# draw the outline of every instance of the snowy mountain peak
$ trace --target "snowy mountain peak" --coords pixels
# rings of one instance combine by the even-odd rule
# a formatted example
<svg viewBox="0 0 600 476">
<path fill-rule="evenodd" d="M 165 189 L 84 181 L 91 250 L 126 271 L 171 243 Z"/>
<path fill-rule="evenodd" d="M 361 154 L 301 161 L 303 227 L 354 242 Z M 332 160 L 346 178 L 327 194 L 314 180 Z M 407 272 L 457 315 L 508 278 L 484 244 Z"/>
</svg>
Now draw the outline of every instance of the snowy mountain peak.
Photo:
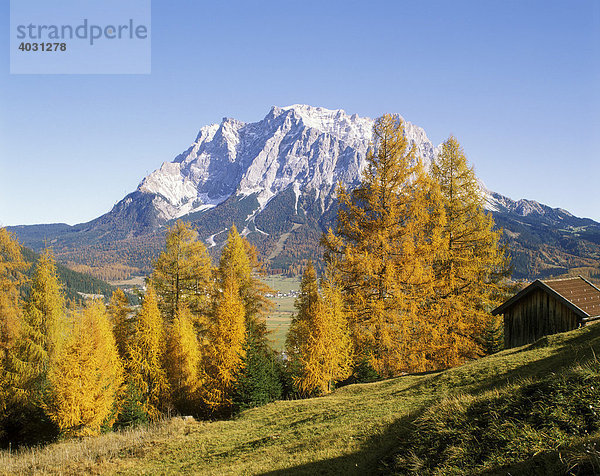
<svg viewBox="0 0 600 476">
<path fill-rule="evenodd" d="M 259 122 L 247 123 L 226 116 L 220 124 L 213 124 L 201 128 L 195 140 L 187 150 L 146 177 L 136 191 L 149 195 L 160 220 L 170 220 L 193 212 L 206 211 L 232 196 L 255 196 L 261 210 L 274 197 L 290 187 L 298 203 L 299 196 L 308 196 L 319 203 L 322 210 L 328 209 L 338 181 L 350 186 L 357 184 L 366 163 L 366 156 L 372 137 L 373 119 L 347 113 L 342 109 L 330 109 L 301 104 L 282 107 L 273 106 L 267 115 Z M 482 182 L 481 187 L 487 201 L 486 208 L 495 211 L 508 211 L 524 216 L 530 214 L 542 214 L 546 211 L 539 203 L 523 200 L 517 202 L 487 190 Z M 415 146 L 426 167 L 434 160 L 437 151 L 422 128 L 405 121 L 405 133 L 411 144 Z"/>
<path fill-rule="evenodd" d="M 115 205 L 111 211 L 87 223 L 74 226 L 52 226 L 41 233 L 39 226 L 15 230 L 24 242 L 40 249 L 45 246 L 39 236 L 56 237 L 57 249 L 62 251 L 64 260 L 80 255 L 86 266 L 117 256 L 129 256 L 127 266 L 151 268 L 149 260 L 132 257 L 131 249 L 149 250 L 144 257 L 153 256 L 164 244 L 163 228 L 171 219 L 186 216 L 209 247 L 218 247 L 226 237 L 226 230 L 232 222 L 256 246 L 263 259 L 269 261 L 274 269 L 289 269 L 290 263 L 297 263 L 309 258 L 318 261 L 321 255 L 318 244 L 321 232 L 333 225 L 334 215 L 330 208 L 335 202 L 335 189 L 339 181 L 350 188 L 359 183 L 372 135 L 373 119 L 348 114 L 343 110 L 296 104 L 289 106 L 272 108 L 261 121 L 247 123 L 227 117 L 219 123 L 202 127 L 188 149 L 144 178 L 137 189 Z M 496 223 L 505 230 L 505 238 L 509 241 L 518 277 L 562 274 L 570 268 L 600 270 L 598 263 L 600 225 L 591 220 L 574 217 L 565 210 L 552 208 L 531 200 L 513 200 L 489 190 L 480 180 L 479 187 L 487 209 L 493 212 Z M 427 167 L 438 152 L 423 129 L 404 121 L 406 138 L 417 150 Z M 82 246 L 73 254 L 73 246 Z"/>
<path fill-rule="evenodd" d="M 342 110 L 332 110 L 304 105 L 293 105 L 285 107 L 273 107 L 264 119 L 255 123 L 245 123 L 232 118 L 224 118 L 220 124 L 213 124 L 202 128 L 190 148 L 146 177 L 138 187 L 139 192 L 156 195 L 152 202 L 162 219 L 167 220 L 212 207 L 234 194 L 245 196 L 255 194 L 262 208 L 275 195 L 296 182 L 299 193 L 315 189 L 320 200 L 331 192 L 338 180 L 353 182 L 357 180 L 364 164 L 364 157 L 371 137 L 372 119 L 347 114 Z"/>
</svg>

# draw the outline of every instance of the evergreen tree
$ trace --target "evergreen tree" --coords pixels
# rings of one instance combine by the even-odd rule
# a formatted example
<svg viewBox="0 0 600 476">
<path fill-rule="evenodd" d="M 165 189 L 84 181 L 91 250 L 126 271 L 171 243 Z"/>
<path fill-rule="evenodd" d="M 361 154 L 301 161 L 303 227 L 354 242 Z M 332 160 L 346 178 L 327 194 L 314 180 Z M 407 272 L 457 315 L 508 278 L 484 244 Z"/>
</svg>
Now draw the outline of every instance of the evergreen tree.
<svg viewBox="0 0 600 476">
<path fill-rule="evenodd" d="M 198 341 L 192 321 L 190 310 L 182 306 L 177 314 L 171 326 L 167 344 L 166 367 L 174 404 L 178 411 L 185 414 L 199 414 L 199 393 L 201 386 L 200 373 L 200 351 Z"/>
<path fill-rule="evenodd" d="M 238 377 L 233 393 L 233 404 L 236 410 L 242 410 L 263 405 L 281 398 L 283 391 L 282 383 L 283 367 L 275 352 L 262 340 L 248 332 L 245 346 L 245 354 L 243 362 L 243 368 Z"/>
<path fill-rule="evenodd" d="M 298 311 L 292 322 L 287 343 L 287 350 L 291 370 L 295 373 L 294 382 L 300 393 L 307 395 L 318 393 L 322 394 L 330 392 L 332 383 L 346 378 L 350 375 L 352 366 L 351 345 L 343 310 L 342 297 L 334 282 L 331 273 L 323 282 L 323 297 L 319 293 L 315 269 L 310 262 L 303 276 L 300 292 L 296 304 Z"/>
<path fill-rule="evenodd" d="M 443 208 L 440 204 L 439 188 L 426 174 L 416 151 L 405 135 L 402 118 L 385 114 L 376 121 L 373 129 L 374 143 L 367 156 L 367 164 L 361 184 L 349 194 L 342 186 L 338 188 L 339 207 L 336 231 L 330 230 L 323 238 L 326 262 L 335 269 L 338 274 L 348 312 L 348 316 L 357 362 L 368 360 L 381 376 L 392 376 L 404 371 L 424 370 L 428 367 L 427 357 L 423 350 L 423 337 L 427 331 L 422 306 L 433 292 L 434 282 L 432 263 L 441 243 L 441 225 L 444 220 Z"/>
<path fill-rule="evenodd" d="M 126 361 L 126 354 L 129 340 L 133 334 L 135 322 L 130 316 L 131 311 L 127 297 L 121 289 L 118 289 L 113 292 L 108 306 L 108 310 L 113 326 L 113 330 L 119 354 L 122 360 Z"/>
<path fill-rule="evenodd" d="M 186 305 L 196 317 L 205 316 L 210 310 L 210 296 L 212 289 L 212 266 L 206 247 L 198 239 L 197 234 L 188 223 L 178 221 L 167 231 L 166 249 L 160 256 L 155 264 L 151 280 L 157 294 L 159 307 L 165 319 L 170 322 L 174 319 L 180 305 Z"/>
<path fill-rule="evenodd" d="M 48 401 L 45 406 L 49 416 L 58 426 L 62 434 L 69 436 L 81 436 L 98 434 L 103 425 L 111 426 L 116 416 L 116 399 L 123 381 L 123 372 L 111 326 L 104 304 L 99 300 L 87 304 L 85 309 L 73 317 L 73 329 L 65 345 L 61 347 L 51 365 L 49 375 L 50 388 Z"/>
<path fill-rule="evenodd" d="M 142 400 L 140 404 L 150 420 L 157 419 L 166 405 L 169 393 L 169 388 L 164 363 L 166 344 L 163 322 L 158 306 L 155 292 L 153 288 L 149 286 L 143 300 L 142 306 L 137 316 L 136 326 L 128 350 L 129 360 L 127 364 L 128 376 L 131 384 L 137 389 Z"/>
<path fill-rule="evenodd" d="M 483 333 L 481 344 L 486 355 L 490 355 L 498 352 L 504 349 L 504 325 L 502 316 L 492 316 L 492 319 L 487 321 Z"/>
<path fill-rule="evenodd" d="M 431 356 L 440 368 L 451 367 L 483 353 L 481 337 L 492 318 L 490 312 L 502 300 L 508 268 L 507 258 L 499 243 L 501 232 L 493 230 L 494 222 L 492 216 L 483 212 L 484 198 L 472 167 L 468 163 L 460 144 L 453 136 L 442 144 L 441 151 L 431 168 L 431 175 L 440 187 L 446 218 L 443 230 L 444 245 L 440 248 L 435 266 L 436 280 L 436 294 L 431 314 L 434 318 L 432 325 L 433 330 Z"/>
</svg>

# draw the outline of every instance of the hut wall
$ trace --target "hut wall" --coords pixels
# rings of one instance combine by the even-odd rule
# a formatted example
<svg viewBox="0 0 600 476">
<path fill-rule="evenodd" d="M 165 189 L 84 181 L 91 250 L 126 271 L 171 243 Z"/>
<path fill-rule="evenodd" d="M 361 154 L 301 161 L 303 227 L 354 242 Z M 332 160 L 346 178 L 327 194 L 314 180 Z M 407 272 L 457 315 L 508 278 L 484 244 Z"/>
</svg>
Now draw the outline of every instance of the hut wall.
<svg viewBox="0 0 600 476">
<path fill-rule="evenodd" d="M 578 327 L 578 317 L 574 312 L 552 296 L 538 289 L 534 291 L 506 310 L 504 316 L 505 338 L 505 348 L 511 348 L 533 342 L 543 336 L 571 330 Z"/>
</svg>

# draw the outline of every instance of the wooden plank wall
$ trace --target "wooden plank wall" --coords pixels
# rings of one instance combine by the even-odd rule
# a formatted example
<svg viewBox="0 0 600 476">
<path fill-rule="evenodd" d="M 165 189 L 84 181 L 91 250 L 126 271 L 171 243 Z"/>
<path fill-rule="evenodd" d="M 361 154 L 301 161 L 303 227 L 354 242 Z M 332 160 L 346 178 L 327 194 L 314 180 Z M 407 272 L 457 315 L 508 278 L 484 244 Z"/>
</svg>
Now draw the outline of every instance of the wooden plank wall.
<svg viewBox="0 0 600 476">
<path fill-rule="evenodd" d="M 505 348 L 511 348 L 533 342 L 543 336 L 575 329 L 578 325 L 578 316 L 570 309 L 550 295 L 541 290 L 537 289 L 508 309 L 504 315 L 505 337 Z"/>
</svg>

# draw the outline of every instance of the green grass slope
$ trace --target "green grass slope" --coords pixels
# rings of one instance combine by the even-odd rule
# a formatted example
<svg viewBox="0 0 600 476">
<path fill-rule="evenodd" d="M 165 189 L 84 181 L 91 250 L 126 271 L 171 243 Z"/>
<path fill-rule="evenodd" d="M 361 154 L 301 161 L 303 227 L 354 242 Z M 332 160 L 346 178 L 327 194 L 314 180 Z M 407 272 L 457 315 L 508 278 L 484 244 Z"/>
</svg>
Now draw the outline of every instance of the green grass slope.
<svg viewBox="0 0 600 476">
<path fill-rule="evenodd" d="M 26 450 L 18 455 L 0 454 L 0 467 L 10 474 L 91 472 L 97 474 L 315 474 L 569 474 L 592 474 L 597 471 L 600 413 L 600 367 L 595 355 L 600 356 L 600 324 L 576 331 L 547 337 L 531 345 L 505 351 L 443 372 L 405 376 L 380 382 L 347 386 L 326 397 L 293 401 L 282 401 L 246 411 L 231 421 L 199 422 L 174 419 L 130 437 L 117 433 L 81 441 L 57 443 L 40 450 Z"/>
</svg>

